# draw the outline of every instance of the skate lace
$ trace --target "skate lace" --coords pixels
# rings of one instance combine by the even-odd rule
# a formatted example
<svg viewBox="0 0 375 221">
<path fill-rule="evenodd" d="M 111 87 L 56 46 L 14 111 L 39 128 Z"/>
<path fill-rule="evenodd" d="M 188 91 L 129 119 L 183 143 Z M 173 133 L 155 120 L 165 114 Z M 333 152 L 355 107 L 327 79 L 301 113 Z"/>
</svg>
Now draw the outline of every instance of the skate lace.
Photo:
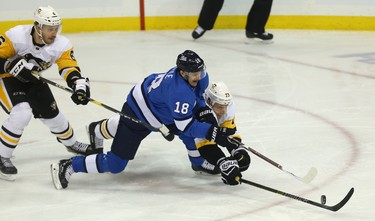
<svg viewBox="0 0 375 221">
<path fill-rule="evenodd" d="M 14 166 L 11 161 L 10 158 L 8 158 L 0 157 L 1 161 L 2 164 L 6 167 L 14 167 Z"/>
<path fill-rule="evenodd" d="M 89 146 L 89 144 L 87 144 L 76 141 L 72 147 L 74 149 L 81 152 L 85 152 Z"/>
<path fill-rule="evenodd" d="M 67 168 L 65 174 L 65 178 L 68 182 L 70 178 L 73 173 L 74 173 L 72 165 L 70 164 Z"/>
</svg>

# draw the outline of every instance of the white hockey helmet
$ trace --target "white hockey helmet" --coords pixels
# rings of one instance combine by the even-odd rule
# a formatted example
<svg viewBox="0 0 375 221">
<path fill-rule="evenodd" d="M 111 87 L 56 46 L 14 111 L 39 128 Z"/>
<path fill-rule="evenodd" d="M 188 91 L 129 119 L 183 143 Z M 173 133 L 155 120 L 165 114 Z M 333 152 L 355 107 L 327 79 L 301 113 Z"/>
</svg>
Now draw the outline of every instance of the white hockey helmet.
<svg viewBox="0 0 375 221">
<path fill-rule="evenodd" d="M 232 96 L 227 86 L 222 82 L 212 82 L 205 91 L 204 95 L 204 99 L 205 99 L 207 103 L 209 99 L 210 101 L 210 105 L 212 106 L 216 103 L 223 105 L 229 105 L 232 101 Z"/>
<path fill-rule="evenodd" d="M 41 28 L 43 25 L 56 26 L 61 25 L 62 20 L 61 19 L 57 12 L 50 6 L 46 6 L 48 7 L 40 7 L 35 11 L 34 15 L 34 19 L 40 26 Z"/>
</svg>

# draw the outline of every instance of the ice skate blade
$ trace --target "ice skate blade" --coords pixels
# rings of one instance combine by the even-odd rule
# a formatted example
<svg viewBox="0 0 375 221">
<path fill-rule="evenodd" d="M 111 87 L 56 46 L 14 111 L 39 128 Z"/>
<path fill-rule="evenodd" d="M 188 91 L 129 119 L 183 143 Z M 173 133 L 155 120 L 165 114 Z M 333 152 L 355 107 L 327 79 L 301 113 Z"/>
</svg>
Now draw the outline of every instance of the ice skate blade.
<svg viewBox="0 0 375 221">
<path fill-rule="evenodd" d="M 50 168 L 51 170 L 51 174 L 53 183 L 56 189 L 59 190 L 63 189 L 63 188 L 60 182 L 59 177 L 59 164 L 51 164 Z"/>
<path fill-rule="evenodd" d="M 265 45 L 272 44 L 274 43 L 272 39 L 270 40 L 262 40 L 258 38 L 246 38 L 245 40 L 245 44 L 258 45 Z"/>
<path fill-rule="evenodd" d="M 0 172 L 0 179 L 2 179 L 8 181 L 15 181 L 16 177 L 16 174 L 5 174 Z"/>
<path fill-rule="evenodd" d="M 220 174 L 211 174 L 207 172 L 201 171 L 194 171 L 195 174 L 201 176 L 216 176 Z"/>
</svg>

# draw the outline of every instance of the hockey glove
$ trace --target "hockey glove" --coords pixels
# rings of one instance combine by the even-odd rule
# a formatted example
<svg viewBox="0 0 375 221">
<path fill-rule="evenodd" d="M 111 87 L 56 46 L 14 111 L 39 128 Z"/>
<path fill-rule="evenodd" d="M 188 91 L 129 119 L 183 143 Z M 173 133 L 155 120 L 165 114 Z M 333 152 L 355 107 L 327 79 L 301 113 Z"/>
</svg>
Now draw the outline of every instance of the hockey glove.
<svg viewBox="0 0 375 221">
<path fill-rule="evenodd" d="M 80 104 L 85 105 L 89 102 L 90 92 L 90 88 L 89 79 L 87 78 L 80 78 L 75 81 L 75 84 L 73 84 L 73 88 L 74 92 L 71 97 L 72 101 L 78 105 Z"/>
<path fill-rule="evenodd" d="M 9 73 L 15 77 L 20 81 L 24 83 L 30 82 L 34 83 L 38 83 L 38 79 L 34 76 L 32 72 L 36 73 L 40 71 L 40 68 L 31 63 L 28 63 L 24 58 L 20 57 L 18 57 L 12 61 L 6 62 L 5 65 L 5 70 L 8 74 Z"/>
<path fill-rule="evenodd" d="M 237 161 L 239 166 L 239 170 L 242 172 L 247 170 L 248 169 L 251 162 L 251 160 L 250 156 L 247 151 L 243 146 L 238 147 L 240 148 L 235 149 L 231 152 L 231 156 L 233 156 Z"/>
<path fill-rule="evenodd" d="M 233 137 L 231 138 L 235 141 L 231 141 L 231 139 L 228 139 L 228 142 L 226 146 L 225 146 L 231 155 L 233 157 L 238 161 L 239 167 L 241 172 L 245 171 L 248 169 L 251 162 L 251 159 L 246 149 L 246 148 L 241 145 L 241 139 L 237 137 Z"/>
<path fill-rule="evenodd" d="M 234 150 L 240 147 L 241 142 L 241 138 L 235 137 L 231 137 L 231 139 L 228 139 L 228 141 L 225 146 L 227 149 L 229 153 L 230 153 Z M 233 138 L 233 142 L 232 140 Z"/>
<path fill-rule="evenodd" d="M 241 183 L 240 178 L 242 177 L 237 160 L 232 157 L 228 157 L 224 158 L 221 158 L 218 163 L 221 173 L 222 178 L 221 178 L 224 183 L 228 185 L 237 185 Z"/>
<path fill-rule="evenodd" d="M 207 106 L 200 108 L 197 112 L 196 117 L 198 121 L 205 122 L 212 124 L 217 126 L 218 125 L 216 117 L 215 117 L 212 109 Z"/>
<path fill-rule="evenodd" d="M 228 143 L 229 142 L 227 138 L 228 136 L 233 135 L 236 131 L 236 129 L 227 128 L 223 127 L 218 127 L 214 125 L 212 125 L 209 129 L 207 135 L 206 134 L 206 139 L 212 142 L 214 142 L 221 146 L 223 146 L 225 147 Z"/>
</svg>

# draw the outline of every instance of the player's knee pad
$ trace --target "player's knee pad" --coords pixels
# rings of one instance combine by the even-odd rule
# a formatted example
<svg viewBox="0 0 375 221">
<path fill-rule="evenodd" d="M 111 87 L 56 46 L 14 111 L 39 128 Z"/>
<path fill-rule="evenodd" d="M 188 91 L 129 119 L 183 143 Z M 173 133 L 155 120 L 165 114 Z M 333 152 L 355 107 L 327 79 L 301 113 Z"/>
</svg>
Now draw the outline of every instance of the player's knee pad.
<svg viewBox="0 0 375 221">
<path fill-rule="evenodd" d="M 30 106 L 27 102 L 23 102 L 14 106 L 11 111 L 9 115 L 9 117 L 6 123 L 4 123 L 4 126 L 7 127 L 13 127 L 14 129 L 23 130 L 29 123 L 32 117 L 32 110 Z"/>
<path fill-rule="evenodd" d="M 128 162 L 128 160 L 125 160 L 121 158 L 115 154 L 109 151 L 103 159 L 103 166 L 104 166 L 103 170 L 106 172 L 110 172 L 114 174 L 122 172 L 125 168 Z"/>
</svg>

